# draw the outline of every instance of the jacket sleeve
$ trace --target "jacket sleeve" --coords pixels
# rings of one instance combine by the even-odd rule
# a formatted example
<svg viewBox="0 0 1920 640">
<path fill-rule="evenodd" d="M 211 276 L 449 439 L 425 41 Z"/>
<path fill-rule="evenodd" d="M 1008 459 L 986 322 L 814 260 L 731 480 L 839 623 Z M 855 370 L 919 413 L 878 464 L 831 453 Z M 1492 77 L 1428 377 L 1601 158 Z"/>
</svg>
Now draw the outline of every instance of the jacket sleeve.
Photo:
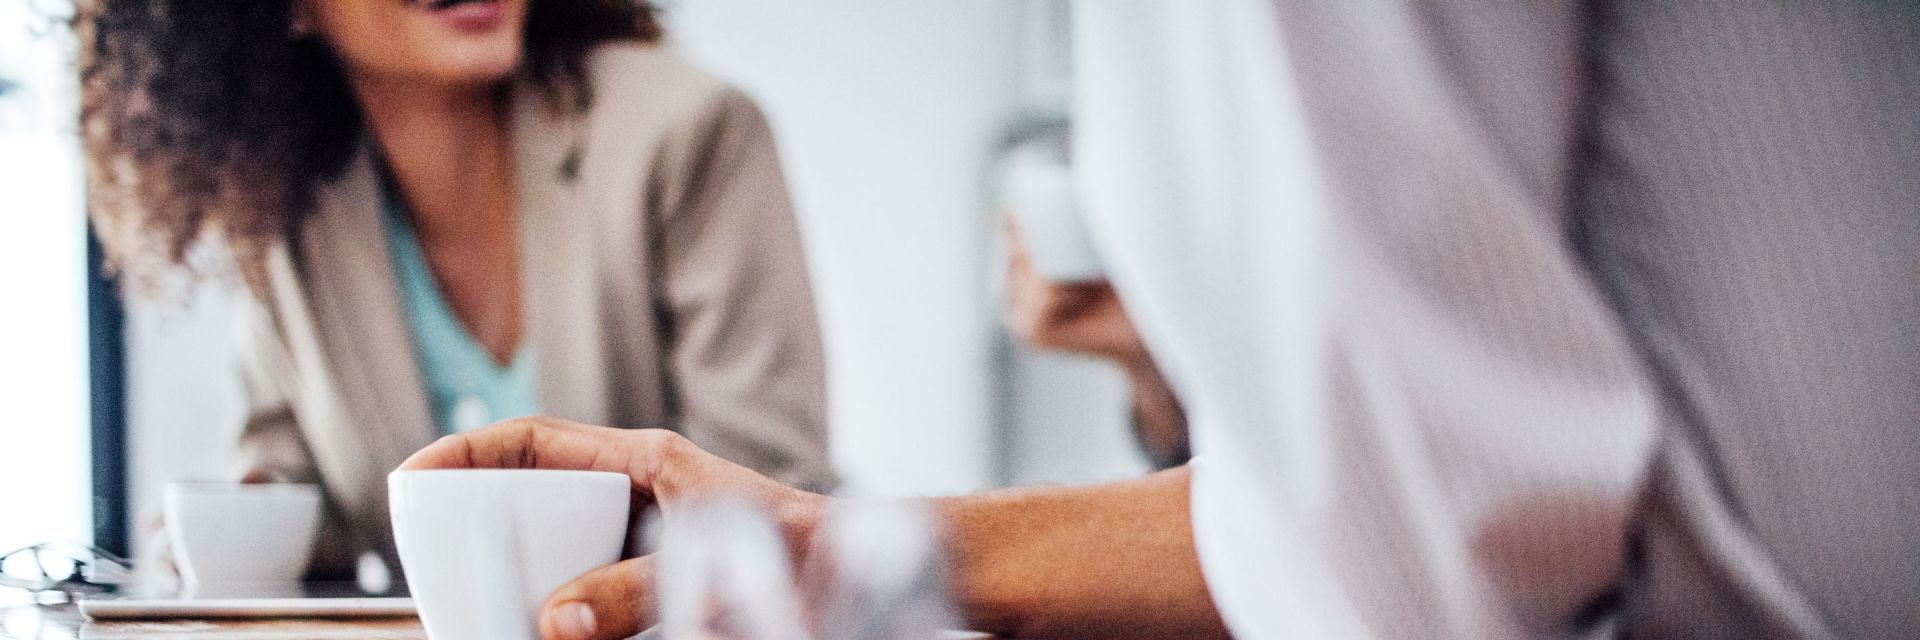
<svg viewBox="0 0 1920 640">
<path fill-rule="evenodd" d="M 791 485 L 817 491 L 831 489 L 836 481 L 829 459 L 823 355 L 813 298 L 800 235 L 768 123 L 749 98 L 731 88 L 720 90 L 697 111 L 689 126 L 677 127 L 660 151 L 665 155 L 648 190 L 654 202 L 652 232 L 655 305 L 665 343 L 665 379 L 679 431 L 709 451 Z"/>
<path fill-rule="evenodd" d="M 241 376 L 246 415 L 237 442 L 240 467 L 249 475 L 264 475 L 272 482 L 324 484 L 310 448 L 298 422 L 291 393 L 277 381 L 274 371 L 286 369 L 290 364 L 271 360 L 284 351 L 274 348 L 279 342 L 268 312 L 249 304 L 241 308 L 236 324 L 236 353 Z M 322 519 L 307 573 L 307 579 L 332 580 L 351 580 L 355 578 L 358 544 L 335 502 L 329 497 L 323 503 Z"/>
</svg>

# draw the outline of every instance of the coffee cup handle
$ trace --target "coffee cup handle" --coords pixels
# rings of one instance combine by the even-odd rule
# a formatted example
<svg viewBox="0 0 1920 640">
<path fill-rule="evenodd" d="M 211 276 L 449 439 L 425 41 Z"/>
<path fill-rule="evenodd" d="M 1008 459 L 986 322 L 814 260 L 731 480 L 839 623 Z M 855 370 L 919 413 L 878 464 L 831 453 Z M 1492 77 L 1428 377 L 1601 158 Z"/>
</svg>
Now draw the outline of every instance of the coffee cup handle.
<svg viewBox="0 0 1920 640">
<path fill-rule="evenodd" d="M 492 640 L 531 640 L 538 637 L 538 630 L 523 599 L 526 590 L 522 566 L 513 552 L 518 534 L 517 527 L 512 516 L 503 512 L 491 526 L 482 527 L 477 535 L 470 537 L 467 556 L 470 566 L 484 568 L 478 576 L 477 591 L 482 595 L 477 612 L 486 619 L 486 627 L 493 630 Z"/>
</svg>

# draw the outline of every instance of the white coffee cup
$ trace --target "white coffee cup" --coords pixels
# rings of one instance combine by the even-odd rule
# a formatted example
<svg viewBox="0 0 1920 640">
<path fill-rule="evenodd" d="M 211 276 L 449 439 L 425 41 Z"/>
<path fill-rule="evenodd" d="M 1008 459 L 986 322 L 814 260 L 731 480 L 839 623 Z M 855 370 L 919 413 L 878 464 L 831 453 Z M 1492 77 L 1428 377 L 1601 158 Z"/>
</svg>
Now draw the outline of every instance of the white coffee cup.
<svg viewBox="0 0 1920 640">
<path fill-rule="evenodd" d="M 318 486 L 302 484 L 171 483 L 164 488 L 163 497 L 167 534 L 185 586 L 188 590 L 223 589 L 274 588 L 297 582 L 308 565 L 321 515 L 321 495 Z"/>
<path fill-rule="evenodd" d="M 1062 157 L 1048 153 L 1041 145 L 1029 145 L 1011 152 L 1003 169 L 1001 206 L 1008 210 L 1017 222 L 1021 239 L 1035 273 L 1047 280 L 1057 282 L 1083 282 L 1104 279 L 1105 271 L 1082 215 L 1071 168 Z"/>
<path fill-rule="evenodd" d="M 409 588 L 429 638 L 444 640 L 531 640 L 537 638 L 538 608 L 554 590 L 589 570 L 618 561 L 627 534 L 631 479 L 619 473 L 548 470 L 425 470 L 393 472 L 388 479 L 393 530 Z"/>
</svg>

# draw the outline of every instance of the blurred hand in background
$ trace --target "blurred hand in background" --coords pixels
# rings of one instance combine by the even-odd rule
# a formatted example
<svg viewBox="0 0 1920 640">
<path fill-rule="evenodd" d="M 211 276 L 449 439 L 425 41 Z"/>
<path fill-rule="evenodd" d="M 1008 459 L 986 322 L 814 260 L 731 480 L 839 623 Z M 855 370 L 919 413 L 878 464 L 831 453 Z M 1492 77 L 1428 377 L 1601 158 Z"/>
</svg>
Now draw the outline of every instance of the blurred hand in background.
<svg viewBox="0 0 1920 640">
<path fill-rule="evenodd" d="M 1036 270 L 1017 223 L 1008 217 L 1003 227 L 1008 248 L 1006 322 L 1017 339 L 1037 348 L 1089 356 L 1106 360 L 1118 366 L 1127 378 L 1132 398 L 1132 415 L 1136 441 L 1155 469 L 1166 469 L 1186 463 L 1191 456 L 1186 419 L 1182 405 L 1152 359 L 1111 283 L 1104 279 L 1068 282 L 1049 280 Z"/>
</svg>

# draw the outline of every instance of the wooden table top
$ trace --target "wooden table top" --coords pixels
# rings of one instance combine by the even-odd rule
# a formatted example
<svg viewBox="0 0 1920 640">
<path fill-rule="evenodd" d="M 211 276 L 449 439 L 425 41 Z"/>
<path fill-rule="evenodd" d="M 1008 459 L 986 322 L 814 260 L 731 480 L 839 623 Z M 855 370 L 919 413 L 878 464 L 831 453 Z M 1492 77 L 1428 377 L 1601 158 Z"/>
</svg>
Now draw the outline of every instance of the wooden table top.
<svg viewBox="0 0 1920 640">
<path fill-rule="evenodd" d="M 417 619 L 407 618 L 353 621 L 307 620 L 267 620 L 225 621 L 199 620 L 111 621 L 91 622 L 84 619 L 72 605 L 20 605 L 0 608 L 0 638 L 11 640 L 344 640 L 426 640 Z"/>
<path fill-rule="evenodd" d="M 48 605 L 12 604 L 0 600 L 0 640 L 378 640 L 426 640 L 426 636 L 417 619 L 407 618 L 350 621 L 332 620 L 206 620 L 86 621 L 72 604 Z M 943 633 L 938 640 L 993 640 L 988 634 L 955 631 Z M 655 630 L 638 636 L 643 640 L 654 638 Z"/>
</svg>

